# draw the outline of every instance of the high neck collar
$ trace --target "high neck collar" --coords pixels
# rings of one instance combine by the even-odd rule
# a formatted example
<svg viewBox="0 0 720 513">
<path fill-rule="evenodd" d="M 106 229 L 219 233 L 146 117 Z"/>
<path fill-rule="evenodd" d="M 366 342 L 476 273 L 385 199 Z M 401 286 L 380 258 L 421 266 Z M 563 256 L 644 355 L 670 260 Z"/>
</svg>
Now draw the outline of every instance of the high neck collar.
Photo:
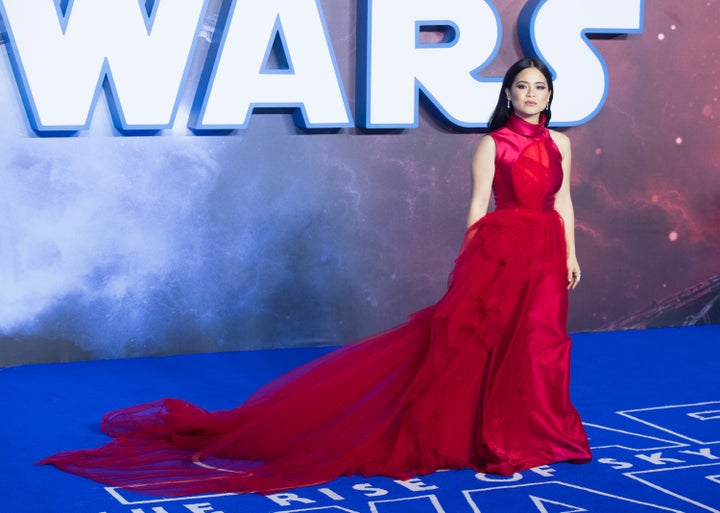
<svg viewBox="0 0 720 513">
<path fill-rule="evenodd" d="M 536 137 L 542 134 L 545 129 L 545 114 L 540 114 L 539 124 L 533 124 L 519 117 L 515 113 L 511 113 L 510 117 L 504 126 L 521 135 L 528 137 Z"/>
</svg>

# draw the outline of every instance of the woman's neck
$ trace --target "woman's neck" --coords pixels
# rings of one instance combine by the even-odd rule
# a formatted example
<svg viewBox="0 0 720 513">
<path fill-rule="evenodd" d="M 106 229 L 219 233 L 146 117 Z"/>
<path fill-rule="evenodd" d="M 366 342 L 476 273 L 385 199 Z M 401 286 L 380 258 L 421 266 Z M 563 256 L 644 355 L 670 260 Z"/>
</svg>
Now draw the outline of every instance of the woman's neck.
<svg viewBox="0 0 720 513">
<path fill-rule="evenodd" d="M 536 125 L 541 123 L 541 113 L 540 113 L 529 115 L 522 113 L 514 112 L 515 115 L 519 118 L 528 123 L 534 124 Z"/>
</svg>

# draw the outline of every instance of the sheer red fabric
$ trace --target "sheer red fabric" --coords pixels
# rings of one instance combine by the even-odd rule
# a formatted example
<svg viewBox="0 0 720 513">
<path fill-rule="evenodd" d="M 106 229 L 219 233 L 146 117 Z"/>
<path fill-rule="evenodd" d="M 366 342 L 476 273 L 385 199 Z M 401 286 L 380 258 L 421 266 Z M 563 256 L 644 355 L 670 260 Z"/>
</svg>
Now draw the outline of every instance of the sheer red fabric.
<svg viewBox="0 0 720 513">
<path fill-rule="evenodd" d="M 494 190 L 497 208 L 468 229 L 446 293 L 437 304 L 413 314 L 403 325 L 348 345 L 296 369 L 260 389 L 243 404 L 233 410 L 209 412 L 179 399 L 165 399 L 108 413 L 102 420 L 102 429 L 114 439 L 103 447 L 55 454 L 41 461 L 103 483 L 153 495 L 179 495 L 219 492 L 270 492 L 324 483 L 342 475 L 382 475 L 402 479 L 443 469 L 469 468 L 488 473 L 506 474 L 557 461 L 588 461 L 591 456 L 583 426 L 569 398 L 569 363 L 571 343 L 565 327 L 567 318 L 566 253 L 563 221 L 551 205 L 562 180 L 561 157 L 546 129 L 515 118 L 494 134 L 497 150 Z"/>
</svg>

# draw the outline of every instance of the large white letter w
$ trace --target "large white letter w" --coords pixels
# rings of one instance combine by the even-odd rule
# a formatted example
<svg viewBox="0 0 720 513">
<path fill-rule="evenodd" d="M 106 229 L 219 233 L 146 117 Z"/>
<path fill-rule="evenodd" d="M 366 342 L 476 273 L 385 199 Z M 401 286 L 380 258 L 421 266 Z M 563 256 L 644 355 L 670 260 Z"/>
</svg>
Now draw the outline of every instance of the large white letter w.
<svg viewBox="0 0 720 513">
<path fill-rule="evenodd" d="M 108 100 L 117 128 L 125 130 L 151 130 L 171 127 L 179 99 L 179 93 L 185 77 L 206 7 L 205 0 L 176 0 L 147 2 L 143 0 L 70 0 L 66 2 L 55 0 L 1 0 L 0 8 L 9 40 L 10 56 L 32 127 L 38 131 L 69 131 L 87 128 L 92 111 L 104 83 L 109 87 Z"/>
</svg>

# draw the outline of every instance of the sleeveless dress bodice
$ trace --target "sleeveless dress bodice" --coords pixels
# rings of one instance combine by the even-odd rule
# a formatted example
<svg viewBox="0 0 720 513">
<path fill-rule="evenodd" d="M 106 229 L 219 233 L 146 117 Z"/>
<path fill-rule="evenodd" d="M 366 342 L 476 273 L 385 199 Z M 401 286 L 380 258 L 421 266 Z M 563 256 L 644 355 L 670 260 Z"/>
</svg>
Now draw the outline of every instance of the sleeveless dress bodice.
<svg viewBox="0 0 720 513">
<path fill-rule="evenodd" d="M 519 210 L 535 212 L 550 212 L 554 207 L 554 195 L 559 189 L 563 178 L 562 155 L 551 137 L 548 129 L 542 123 L 534 125 L 512 114 L 507 123 L 500 129 L 490 134 L 496 143 L 495 174 L 493 185 L 494 198 L 497 210 Z"/>
</svg>

